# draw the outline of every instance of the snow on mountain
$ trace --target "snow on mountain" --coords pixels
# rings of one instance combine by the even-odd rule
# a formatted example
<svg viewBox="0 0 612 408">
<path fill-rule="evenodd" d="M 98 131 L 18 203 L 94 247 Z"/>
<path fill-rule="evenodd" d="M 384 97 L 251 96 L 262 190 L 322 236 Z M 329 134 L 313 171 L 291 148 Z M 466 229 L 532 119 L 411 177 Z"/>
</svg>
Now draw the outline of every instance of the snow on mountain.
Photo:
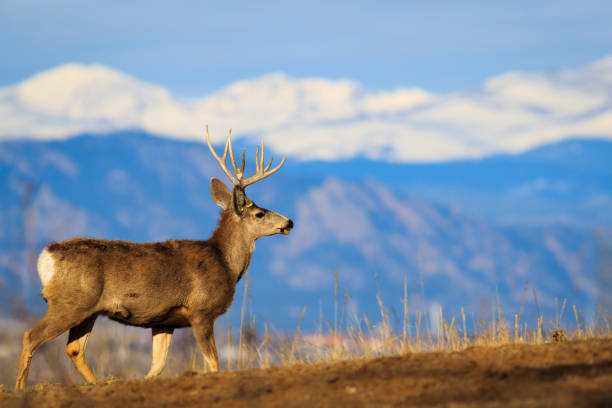
<svg viewBox="0 0 612 408">
<path fill-rule="evenodd" d="M 148 84 L 101 65 L 92 65 L 66 64 L 39 74 L 17 85 L 0 90 L 0 114 L 3 118 L 2 133 L 5 137 L 29 135 L 42 139 L 65 138 L 76 132 L 89 131 L 101 132 L 129 128 L 140 128 L 162 132 L 171 130 L 173 125 L 183 129 L 191 118 L 186 113 L 188 106 L 179 102 L 166 90 L 161 87 Z"/>
<path fill-rule="evenodd" d="M 552 73 L 510 72 L 490 79 L 474 92 L 437 95 L 418 88 L 403 88 L 375 92 L 366 90 L 354 81 L 317 78 L 297 79 L 280 73 L 239 81 L 209 95 L 188 99 L 174 95 L 161 86 L 153 85 L 100 65 L 66 64 L 41 73 L 18 84 L 0 89 L 0 139 L 36 138 L 41 139 L 59 139 L 83 132 L 101 132 L 138 128 L 152 133 L 191 140 L 202 139 L 204 124 L 210 124 L 214 141 L 221 141 L 227 129 L 233 128 L 237 138 L 244 137 L 251 141 L 263 136 L 270 147 L 302 160 L 338 160 L 362 157 L 392 161 L 435 161 L 484 156 L 501 152 L 518 152 L 546 143 L 577 137 L 612 138 L 612 56 L 584 66 Z"/>
</svg>

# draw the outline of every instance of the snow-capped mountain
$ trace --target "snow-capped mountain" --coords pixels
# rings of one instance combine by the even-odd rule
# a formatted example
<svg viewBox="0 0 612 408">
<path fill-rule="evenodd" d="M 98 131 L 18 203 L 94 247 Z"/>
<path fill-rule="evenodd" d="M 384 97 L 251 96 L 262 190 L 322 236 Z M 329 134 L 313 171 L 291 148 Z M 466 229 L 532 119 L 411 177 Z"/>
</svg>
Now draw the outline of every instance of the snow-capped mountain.
<svg viewBox="0 0 612 408">
<path fill-rule="evenodd" d="M 347 79 L 295 78 L 279 73 L 234 82 L 215 92 L 195 98 L 185 98 L 174 95 L 162 86 L 148 83 L 102 65 L 65 64 L 40 73 L 17 84 L 0 89 L 0 140 L 24 138 L 62 139 L 78 133 L 138 129 L 172 138 L 200 140 L 205 123 L 212 126 L 214 141 L 221 141 L 229 128 L 234 128 L 236 137 L 252 142 L 263 136 L 270 148 L 301 160 L 345 160 L 359 157 L 395 162 L 427 162 L 482 157 L 498 153 L 520 152 L 545 144 L 578 137 L 610 139 L 612 120 L 612 56 L 584 66 L 550 73 L 510 72 L 489 79 L 473 92 L 437 94 L 418 88 L 408 87 L 382 91 L 367 91 L 359 83 Z"/>
</svg>

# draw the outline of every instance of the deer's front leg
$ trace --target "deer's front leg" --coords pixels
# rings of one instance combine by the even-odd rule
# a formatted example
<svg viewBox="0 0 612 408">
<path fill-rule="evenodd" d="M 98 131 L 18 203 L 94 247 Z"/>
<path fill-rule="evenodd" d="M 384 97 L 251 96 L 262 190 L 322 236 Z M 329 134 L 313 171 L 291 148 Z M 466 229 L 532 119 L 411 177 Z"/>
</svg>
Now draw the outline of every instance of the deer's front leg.
<svg viewBox="0 0 612 408">
<path fill-rule="evenodd" d="M 152 363 L 149 371 L 145 378 L 151 378 L 160 374 L 166 365 L 167 356 L 174 328 L 152 328 Z"/>
<path fill-rule="evenodd" d="M 213 372 L 217 372 L 219 369 L 218 355 L 214 338 L 214 322 L 204 317 L 199 317 L 192 320 L 191 322 L 194 335 L 206 361 Z"/>
</svg>

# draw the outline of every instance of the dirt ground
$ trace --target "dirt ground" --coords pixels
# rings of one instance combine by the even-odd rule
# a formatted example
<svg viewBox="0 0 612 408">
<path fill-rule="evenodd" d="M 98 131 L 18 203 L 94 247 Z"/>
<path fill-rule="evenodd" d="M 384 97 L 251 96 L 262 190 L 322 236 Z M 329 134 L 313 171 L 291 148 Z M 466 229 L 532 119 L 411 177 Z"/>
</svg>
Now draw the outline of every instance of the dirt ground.
<svg viewBox="0 0 612 408">
<path fill-rule="evenodd" d="M 5 390 L 0 393 L 0 407 L 129 407 L 173 406 L 239 407 L 301 407 L 410 406 L 497 407 L 612 407 L 612 338 L 593 339 L 541 345 L 511 345 L 496 347 L 473 347 L 461 352 L 419 353 L 368 360 L 358 360 L 209 374 L 188 373 L 181 377 L 125 381 L 107 380 L 97 385 L 70 386 L 59 384 L 37 384 L 20 393 Z"/>
</svg>

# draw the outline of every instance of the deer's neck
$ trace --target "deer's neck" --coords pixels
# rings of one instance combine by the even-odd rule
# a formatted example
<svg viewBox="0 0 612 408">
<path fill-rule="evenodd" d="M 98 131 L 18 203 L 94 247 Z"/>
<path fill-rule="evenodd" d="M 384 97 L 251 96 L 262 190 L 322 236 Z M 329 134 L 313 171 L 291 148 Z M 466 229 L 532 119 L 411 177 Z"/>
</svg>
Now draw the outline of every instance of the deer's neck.
<svg viewBox="0 0 612 408">
<path fill-rule="evenodd" d="M 216 245 L 220 250 L 229 269 L 236 283 L 241 278 L 248 268 L 255 246 L 254 239 L 250 239 L 240 226 L 238 221 L 233 219 L 232 214 L 228 214 L 224 211 L 217 227 L 210 237 L 209 242 Z"/>
</svg>

